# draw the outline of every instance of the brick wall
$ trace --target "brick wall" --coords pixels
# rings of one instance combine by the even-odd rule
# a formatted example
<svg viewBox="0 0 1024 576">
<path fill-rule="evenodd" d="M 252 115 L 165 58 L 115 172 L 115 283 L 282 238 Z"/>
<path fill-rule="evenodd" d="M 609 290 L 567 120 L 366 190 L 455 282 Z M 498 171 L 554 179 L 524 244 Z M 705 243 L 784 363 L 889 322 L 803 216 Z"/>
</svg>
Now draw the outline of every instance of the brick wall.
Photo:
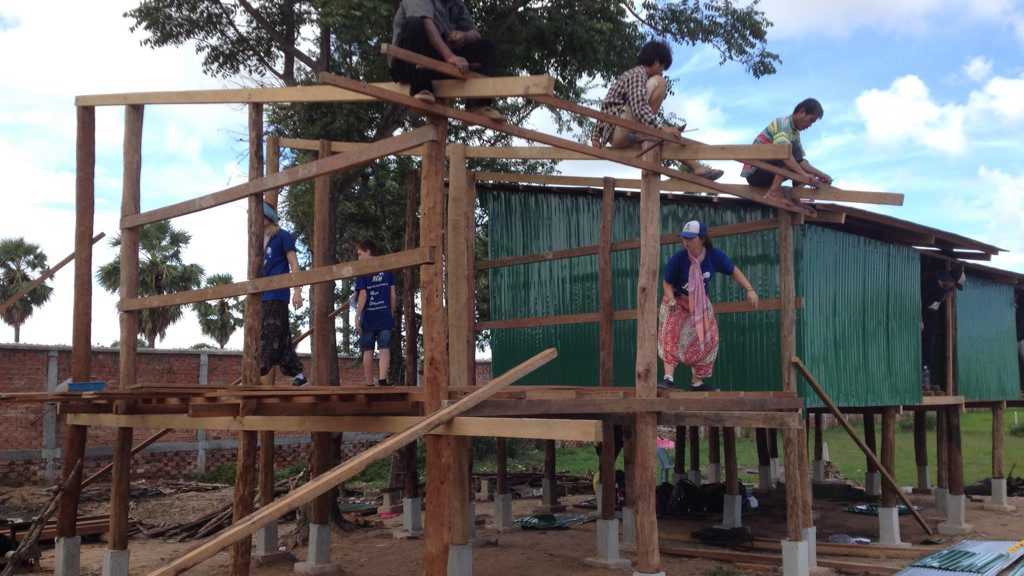
<svg viewBox="0 0 1024 576">
<path fill-rule="evenodd" d="M 61 469 L 62 425 L 54 407 L 38 404 L 12 404 L 0 402 L 0 420 L 3 424 L 3 432 L 0 436 L 0 485 L 34 484 L 52 482 Z M 135 458 L 133 472 L 141 477 L 185 477 L 235 460 L 235 432 L 210 430 L 204 431 L 174 430 Z M 140 383 L 158 386 L 201 386 L 200 375 L 204 356 L 207 368 L 206 386 L 227 386 L 239 376 L 241 361 L 241 352 L 211 350 L 140 350 L 138 356 L 138 379 Z M 0 392 L 43 392 L 51 390 L 70 376 L 70 348 L 29 345 L 0 345 Z M 113 428 L 90 427 L 87 443 L 86 475 L 109 463 L 114 436 Z M 275 435 L 278 464 L 284 466 L 305 461 L 309 435 L 280 433 Z M 108 388 L 116 388 L 118 381 L 118 350 L 93 349 L 92 376 L 107 383 Z M 356 358 L 339 358 L 339 373 L 343 385 L 363 385 L 361 365 Z M 347 434 L 343 452 L 349 455 L 357 453 L 376 441 L 377 435 Z M 477 383 L 490 381 L 490 362 L 477 362 Z M 134 442 L 139 443 L 157 430 L 134 429 Z M 304 362 L 309 369 L 309 355 L 301 355 Z M 277 384 L 285 384 L 289 381 L 281 376 Z"/>
</svg>

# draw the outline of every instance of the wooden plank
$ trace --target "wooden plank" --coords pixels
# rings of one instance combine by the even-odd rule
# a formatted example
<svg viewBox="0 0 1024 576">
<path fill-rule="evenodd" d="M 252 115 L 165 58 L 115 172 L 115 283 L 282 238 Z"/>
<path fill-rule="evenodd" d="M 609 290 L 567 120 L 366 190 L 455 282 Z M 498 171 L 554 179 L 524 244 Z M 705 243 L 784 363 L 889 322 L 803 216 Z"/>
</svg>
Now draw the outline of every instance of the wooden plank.
<svg viewBox="0 0 1024 576">
<path fill-rule="evenodd" d="M 896 193 L 848 190 L 835 188 L 822 189 L 782 187 L 782 193 L 790 198 L 820 201 L 860 203 L 903 206 L 904 195 Z M 581 186 L 597 188 L 602 186 L 602 178 L 573 176 L 508 173 L 482 171 L 474 173 L 479 181 L 546 184 L 565 186 Z M 718 191 L 698 184 L 670 179 L 661 181 L 662 194 L 673 192 L 694 193 L 719 193 Z M 617 187 L 623 189 L 640 189 L 641 179 L 616 179 Z M 720 186 L 745 190 L 749 193 L 757 193 L 760 189 L 738 184 L 720 184 Z M 498 156 L 505 148 L 484 149 L 491 152 L 485 157 Z M 663 154 L 663 159 L 674 159 L 672 147 L 667 147 Z M 469 158 L 479 153 L 476 148 L 470 148 L 466 151 Z M 530 147 L 545 150 L 545 147 Z"/>
<path fill-rule="evenodd" d="M 148 447 L 173 430 L 169 428 L 165 428 L 155 433 L 141 442 L 137 445 L 131 448 L 130 455 L 133 456 Z M 108 472 L 112 471 L 113 465 L 113 461 L 104 466 L 87 478 L 81 482 L 81 486 L 83 489 L 91 484 Z"/>
<path fill-rule="evenodd" d="M 904 505 L 908 507 L 921 527 L 931 536 L 934 532 L 902 491 L 887 469 L 882 464 L 874 452 L 859 437 L 825 391 L 820 386 L 803 363 L 798 357 L 792 357 L 791 362 L 804 377 L 806 381 L 823 402 L 830 410 L 835 418 L 843 427 L 874 466 L 878 468 L 884 480 Z"/>
<path fill-rule="evenodd" d="M 614 385 L 614 321 L 613 276 L 611 253 L 615 207 L 615 180 L 611 178 L 603 178 L 600 228 L 600 238 L 598 256 L 599 343 L 599 386 L 608 387 Z"/>
<path fill-rule="evenodd" d="M 389 455 L 401 447 L 414 441 L 438 426 L 444 424 L 483 401 L 502 388 L 519 379 L 555 358 L 558 353 L 553 349 L 547 349 L 495 379 L 468 396 L 422 420 L 417 424 L 383 441 L 296 489 L 272 504 L 259 510 L 245 518 L 237 520 L 232 526 L 206 542 L 149 574 L 149 576 L 170 576 L 179 574 L 213 556 L 226 546 L 243 540 L 262 527 L 330 490 L 342 482 L 358 474 L 371 463 Z"/>
<path fill-rule="evenodd" d="M 330 86 L 316 85 L 295 87 L 173 91 L 88 95 L 77 96 L 75 100 L 76 106 L 108 106 L 156 104 L 239 104 L 310 103 L 314 102 L 335 103 L 374 102 L 376 98 Z M 440 98 L 487 98 L 541 95 L 554 93 L 554 78 L 547 75 L 495 77 L 461 80 L 438 80 L 433 82 L 435 95 Z M 408 86 L 389 82 L 373 83 L 376 88 L 400 94 L 408 94 Z"/>
<path fill-rule="evenodd" d="M 646 161 L 626 158 L 606 149 L 601 149 L 502 122 L 492 120 L 482 115 L 455 109 L 439 104 L 426 103 L 406 95 L 385 91 L 361 82 L 321 71 L 320 77 L 321 82 L 334 85 L 375 97 L 381 100 L 403 105 L 408 108 L 436 116 L 445 117 L 480 126 L 528 140 L 578 152 L 602 159 L 612 161 L 689 182 L 694 182 L 713 189 L 719 192 L 728 193 L 717 184 L 706 179 Z M 814 209 L 787 201 L 769 197 L 764 194 L 747 194 L 748 199 L 758 203 L 769 205 L 800 213 L 813 214 Z"/>
<path fill-rule="evenodd" d="M 436 261 L 437 248 L 431 245 L 411 250 L 405 251 L 303 271 L 266 277 L 201 289 L 128 300 L 121 303 L 122 310 L 138 310 L 185 304 L 210 300 L 217 300 L 235 296 L 252 295 L 258 298 L 261 293 L 266 291 L 314 284 L 330 280 L 353 278 L 388 270 L 395 270 Z M 262 206 L 260 215 L 262 219 Z"/>
<path fill-rule="evenodd" d="M 670 398 L 646 399 L 581 399 L 559 400 L 528 400 L 502 399 L 490 400 L 473 411 L 473 416 L 535 416 L 589 414 L 629 414 L 648 411 L 661 413 L 662 417 L 678 412 L 755 411 L 795 411 L 801 409 L 802 401 L 795 399 L 734 398 L 736 397 L 716 398 L 701 397 L 699 393 L 685 393 L 694 395 L 693 399 Z"/>
<path fill-rule="evenodd" d="M 380 44 L 380 52 L 388 56 L 393 59 L 401 60 L 415 65 L 419 68 L 425 68 L 455 78 L 463 80 L 473 77 L 485 77 L 481 75 L 471 73 L 465 74 L 457 67 L 441 60 L 425 56 L 421 54 L 386 43 Z"/>
<path fill-rule="evenodd" d="M 73 252 L 23 287 L 0 305 L 0 317 L 7 311 L 7 309 L 37 287 L 55 275 L 62 268 L 75 259 L 75 253 Z M 93 237 L 92 243 L 93 245 L 106 236 L 102 232 Z"/>
<path fill-rule="evenodd" d="M 75 261 L 71 380 L 76 381 L 89 381 L 91 374 L 91 329 L 92 307 L 92 246 L 95 200 L 95 107 L 78 107 L 77 113 L 76 158 L 76 193 Z M 64 493 L 77 495 L 77 491 L 72 488 Z M 70 466 L 76 462 L 72 458 Z"/>
<path fill-rule="evenodd" d="M 396 136 L 378 141 L 361 151 L 342 155 L 337 155 L 299 165 L 284 171 L 264 177 L 254 177 L 247 182 L 196 198 L 187 200 L 122 219 L 121 224 L 122 228 L 132 228 L 197 212 L 308 180 L 323 175 L 364 166 L 378 159 L 421 144 L 433 138 L 435 134 L 425 127 Z"/>
</svg>

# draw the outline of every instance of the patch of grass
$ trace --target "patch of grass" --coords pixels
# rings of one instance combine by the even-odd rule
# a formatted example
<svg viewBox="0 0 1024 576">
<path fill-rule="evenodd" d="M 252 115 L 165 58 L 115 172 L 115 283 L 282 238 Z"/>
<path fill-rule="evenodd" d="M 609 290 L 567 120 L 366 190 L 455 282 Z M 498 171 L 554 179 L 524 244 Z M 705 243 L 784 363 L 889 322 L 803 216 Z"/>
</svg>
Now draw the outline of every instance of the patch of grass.
<svg viewBox="0 0 1024 576">
<path fill-rule="evenodd" d="M 898 432 L 908 432 L 912 433 L 914 428 L 914 421 L 913 417 L 906 417 L 899 420 L 898 425 Z M 936 430 L 937 417 L 935 413 L 931 412 L 927 412 L 925 420 L 925 429 L 930 432 Z"/>
<path fill-rule="evenodd" d="M 233 485 L 235 481 L 236 471 L 235 463 L 224 463 L 218 465 L 202 474 L 196 475 L 196 480 L 201 482 L 226 484 Z"/>
<path fill-rule="evenodd" d="M 277 469 L 275 472 L 275 479 L 279 481 L 293 477 L 305 471 L 306 467 L 305 465 L 296 463 L 281 469 Z"/>
<path fill-rule="evenodd" d="M 1024 438 L 1024 424 L 1020 424 L 1015 426 L 1011 426 L 1009 433 L 1013 436 L 1020 437 Z"/>
</svg>

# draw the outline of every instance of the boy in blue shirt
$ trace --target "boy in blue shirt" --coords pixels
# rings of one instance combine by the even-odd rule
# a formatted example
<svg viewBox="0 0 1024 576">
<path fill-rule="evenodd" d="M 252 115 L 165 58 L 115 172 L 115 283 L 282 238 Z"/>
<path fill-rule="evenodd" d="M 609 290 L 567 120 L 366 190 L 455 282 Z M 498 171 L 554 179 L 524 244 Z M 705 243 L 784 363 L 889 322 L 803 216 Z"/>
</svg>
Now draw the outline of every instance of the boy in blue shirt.
<svg viewBox="0 0 1024 576">
<path fill-rule="evenodd" d="M 397 298 L 393 272 L 386 271 L 358 278 L 355 285 L 357 297 L 357 325 L 360 332 L 360 348 L 362 352 L 364 376 L 368 386 L 373 386 L 373 354 L 375 347 L 379 352 L 380 359 L 378 385 L 386 386 L 390 360 L 390 352 L 389 347 L 394 326 L 394 315 Z M 377 250 L 370 240 L 363 240 L 357 243 L 356 250 L 358 259 L 363 260 L 373 257 Z"/>
<path fill-rule="evenodd" d="M 303 372 L 303 366 L 295 352 L 290 331 L 288 304 L 290 288 L 284 288 L 262 292 L 261 376 L 268 375 L 274 366 L 279 366 L 284 374 L 293 377 L 293 385 L 300 386 L 306 384 L 307 380 Z M 272 204 L 264 202 L 264 232 L 265 256 L 261 277 L 286 274 L 299 269 L 296 255 L 295 238 L 291 233 L 278 227 L 279 215 Z M 297 309 L 302 307 L 303 303 L 301 288 L 296 288 L 291 298 L 293 306 Z"/>
</svg>

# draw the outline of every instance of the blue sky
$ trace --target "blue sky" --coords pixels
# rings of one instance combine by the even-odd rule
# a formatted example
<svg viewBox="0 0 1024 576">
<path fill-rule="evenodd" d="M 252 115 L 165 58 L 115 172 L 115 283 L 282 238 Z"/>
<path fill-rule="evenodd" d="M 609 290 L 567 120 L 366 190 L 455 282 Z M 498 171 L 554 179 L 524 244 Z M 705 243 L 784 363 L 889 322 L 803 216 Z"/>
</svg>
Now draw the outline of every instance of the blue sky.
<svg viewBox="0 0 1024 576">
<path fill-rule="evenodd" d="M 846 188 L 900 192 L 906 194 L 906 206 L 873 209 L 989 242 L 1011 251 L 992 264 L 1024 272 L 1024 166 L 1020 166 L 1020 130 L 1024 121 L 1024 6 L 1011 0 L 830 0 L 767 0 L 761 4 L 775 24 L 769 35 L 770 48 L 784 58 L 777 75 L 755 81 L 737 64 L 718 65 L 717 53 L 706 47 L 675 47 L 675 93 L 665 106 L 688 120 L 694 138 L 710 143 L 747 143 L 774 117 L 787 114 L 798 100 L 811 95 L 823 102 L 827 115 L 803 136 L 810 160 Z M 33 54 L 33 58 L 4 58 L 0 64 L 0 167 L 5 175 L 3 237 L 22 236 L 41 245 L 53 263 L 72 251 L 74 180 L 74 94 L 251 86 L 252 78 L 216 79 L 205 76 L 191 46 L 154 50 L 143 47 L 121 14 L 136 3 L 129 0 L 0 3 L 0 52 Z M 143 173 L 143 210 L 206 193 L 245 179 L 245 110 L 238 106 L 152 106 L 146 108 Z M 244 204 L 238 203 L 174 221 L 194 234 L 193 246 L 185 256 L 211 273 L 227 272 L 244 277 Z M 105 107 L 97 113 L 97 231 L 115 233 L 120 200 L 122 109 Z M 53 300 L 22 327 L 23 342 L 69 343 L 72 298 L 71 267 L 57 275 Z M 94 288 L 94 343 L 107 345 L 118 337 L 115 298 Z M 188 346 L 204 340 L 193 321 L 173 325 L 161 347 Z M 567 174 L 635 175 L 631 169 L 599 163 L 568 162 L 561 169 Z M 109 262 L 114 253 L 105 243 L 96 250 L 95 263 Z M 739 165 L 721 162 L 729 181 L 738 181 Z M 2 325 L 0 339 L 13 340 L 13 330 Z M 533 125 L 543 129 L 550 124 L 539 115 Z M 240 347 L 240 332 L 229 346 Z"/>
</svg>

